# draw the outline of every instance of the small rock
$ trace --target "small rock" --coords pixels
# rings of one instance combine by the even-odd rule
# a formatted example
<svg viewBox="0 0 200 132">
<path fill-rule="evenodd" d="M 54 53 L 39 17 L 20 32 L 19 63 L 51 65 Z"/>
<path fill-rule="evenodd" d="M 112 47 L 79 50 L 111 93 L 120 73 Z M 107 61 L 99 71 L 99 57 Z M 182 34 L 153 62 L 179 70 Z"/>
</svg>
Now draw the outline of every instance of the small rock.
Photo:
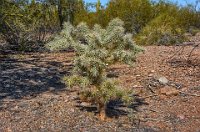
<svg viewBox="0 0 200 132">
<path fill-rule="evenodd" d="M 57 69 L 53 67 L 51 69 L 50 67 L 47 71 L 52 73 L 57 72 Z"/>
<path fill-rule="evenodd" d="M 14 92 L 18 93 L 22 93 L 23 91 L 19 89 Z"/>
<path fill-rule="evenodd" d="M 19 109 L 19 106 L 14 106 L 16 107 L 11 108 L 11 110 L 15 111 Z"/>
<path fill-rule="evenodd" d="M 175 96 L 179 94 L 179 91 L 177 89 L 169 87 L 163 87 L 165 88 L 161 88 L 160 93 L 168 96 L 173 96 L 174 95 Z"/>
<path fill-rule="evenodd" d="M 19 107 L 24 109 L 29 107 L 29 103 L 27 102 L 21 102 L 18 107 Z"/>
<path fill-rule="evenodd" d="M 69 98 L 69 100 L 72 100 L 77 99 L 77 95 L 71 95 Z"/>
<path fill-rule="evenodd" d="M 12 132 L 12 129 L 10 128 L 6 128 L 6 131 L 8 132 Z"/>
<path fill-rule="evenodd" d="M 153 77 L 154 75 L 153 74 L 149 74 L 148 77 Z"/>
<path fill-rule="evenodd" d="M 39 84 L 34 80 L 28 80 L 30 84 L 35 85 Z"/>
<path fill-rule="evenodd" d="M 151 73 L 155 73 L 155 70 L 151 70 Z"/>
<path fill-rule="evenodd" d="M 5 76 L 0 76 L 3 78 L 11 78 L 9 76 L 3 75 Z"/>
<path fill-rule="evenodd" d="M 28 73 L 27 76 L 30 77 L 34 77 L 36 75 L 33 73 Z"/>
<path fill-rule="evenodd" d="M 169 82 L 167 78 L 163 77 L 161 77 L 158 79 L 159 83 L 160 83 L 164 85 L 168 84 L 168 82 Z"/>
<path fill-rule="evenodd" d="M 11 83 L 11 79 L 7 79 L 2 82 L 6 83 Z"/>
<path fill-rule="evenodd" d="M 56 89 L 54 87 L 50 87 L 49 89 L 50 91 L 54 91 Z"/>
<path fill-rule="evenodd" d="M 139 85 L 134 85 L 133 88 L 143 88 L 143 86 Z"/>
<path fill-rule="evenodd" d="M 181 114 L 182 115 L 177 115 L 178 118 L 182 120 L 186 119 L 185 118 L 185 116 Z"/>
<path fill-rule="evenodd" d="M 136 75 L 136 78 L 137 80 L 141 78 L 141 75 Z"/>
<path fill-rule="evenodd" d="M 40 68 L 41 71 L 44 72 L 48 69 L 45 68 Z"/>
<path fill-rule="evenodd" d="M 71 108 L 70 111 L 74 113 L 75 111 L 75 109 Z"/>
<path fill-rule="evenodd" d="M 86 102 L 82 102 L 80 105 L 83 107 L 87 107 L 92 105 L 91 104 Z"/>
<path fill-rule="evenodd" d="M 8 88 L 11 86 L 8 84 L 6 84 L 5 87 Z"/>
</svg>

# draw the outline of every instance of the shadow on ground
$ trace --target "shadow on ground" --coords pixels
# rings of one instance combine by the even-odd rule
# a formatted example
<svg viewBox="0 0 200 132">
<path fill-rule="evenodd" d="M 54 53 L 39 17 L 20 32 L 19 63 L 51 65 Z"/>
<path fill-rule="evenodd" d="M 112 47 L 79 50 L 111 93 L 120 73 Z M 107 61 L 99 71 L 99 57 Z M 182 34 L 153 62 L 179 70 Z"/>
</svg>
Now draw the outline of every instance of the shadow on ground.
<svg viewBox="0 0 200 132">
<path fill-rule="evenodd" d="M 19 54 L 15 55 L 1 55 L 0 58 L 0 104 L 3 99 L 20 99 L 28 97 L 29 98 L 36 96 L 38 94 L 48 91 L 56 92 L 65 89 L 65 87 L 61 80 L 62 77 L 67 74 L 71 74 L 69 72 L 71 67 L 64 64 L 69 63 L 71 62 L 69 60 L 65 62 L 60 62 L 53 59 L 49 58 L 44 55 L 29 55 L 25 57 L 22 55 L 17 55 Z"/>
<path fill-rule="evenodd" d="M 106 111 L 106 116 L 110 118 L 119 118 L 121 116 L 128 116 L 126 115 L 130 114 L 130 109 L 132 113 L 133 112 L 138 112 L 138 109 L 140 106 L 147 105 L 149 104 L 145 102 L 143 98 L 138 98 L 136 97 L 133 102 L 129 105 L 126 105 L 122 102 L 124 101 L 118 100 L 111 100 L 108 104 L 107 102 L 107 107 L 105 111 Z M 97 105 L 87 105 L 85 106 L 80 104 L 80 105 L 75 106 L 81 109 L 80 110 L 84 111 L 91 112 L 98 114 L 98 112 L 99 112 L 97 107 L 95 106 Z M 77 101 L 80 102 L 80 100 Z"/>
</svg>

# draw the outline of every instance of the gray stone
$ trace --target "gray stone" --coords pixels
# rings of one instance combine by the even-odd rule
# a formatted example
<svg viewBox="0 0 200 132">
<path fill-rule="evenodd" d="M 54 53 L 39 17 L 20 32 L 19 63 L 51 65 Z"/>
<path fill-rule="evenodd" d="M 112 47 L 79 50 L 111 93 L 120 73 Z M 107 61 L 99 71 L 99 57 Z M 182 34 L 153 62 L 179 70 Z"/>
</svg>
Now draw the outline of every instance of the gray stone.
<svg viewBox="0 0 200 132">
<path fill-rule="evenodd" d="M 6 84 L 5 87 L 8 88 L 11 86 L 8 84 Z"/>
<path fill-rule="evenodd" d="M 40 68 L 41 71 L 44 72 L 48 69 L 46 68 Z"/>
<path fill-rule="evenodd" d="M 30 104 L 27 102 L 21 102 L 19 105 L 20 108 L 28 108 Z"/>
<path fill-rule="evenodd" d="M 168 81 L 169 82 L 167 78 L 163 77 L 161 77 L 158 79 L 159 83 L 166 85 L 167 83 L 168 85 Z"/>
</svg>

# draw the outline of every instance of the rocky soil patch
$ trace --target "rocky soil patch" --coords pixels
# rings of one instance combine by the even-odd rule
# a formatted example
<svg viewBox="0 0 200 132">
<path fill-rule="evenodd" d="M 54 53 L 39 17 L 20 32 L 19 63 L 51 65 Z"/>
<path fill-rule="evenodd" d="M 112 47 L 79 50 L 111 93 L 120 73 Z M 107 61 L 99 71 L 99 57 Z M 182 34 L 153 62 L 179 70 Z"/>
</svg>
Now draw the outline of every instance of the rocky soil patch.
<svg viewBox="0 0 200 132">
<path fill-rule="evenodd" d="M 145 47 L 146 51 L 145 54 L 141 54 L 138 59 L 135 67 L 131 67 L 124 65 L 116 65 L 111 67 L 108 72 L 110 77 L 115 78 L 120 81 L 120 84 L 127 88 L 135 91 L 135 102 L 128 108 L 123 107 L 116 102 L 111 102 L 111 109 L 107 111 L 111 118 L 105 121 L 101 121 L 95 113 L 96 107 L 86 103 L 77 100 L 77 92 L 69 90 L 60 80 L 64 75 L 70 74 L 71 64 L 73 53 L 48 53 L 12 54 L 0 55 L 0 131 L 75 131 L 91 132 L 100 131 L 118 131 L 123 132 L 127 131 L 142 132 L 168 131 L 195 132 L 200 131 L 200 65 L 198 61 L 194 61 L 188 65 L 184 60 L 184 56 L 176 56 L 178 61 L 172 63 L 169 58 L 173 55 L 176 50 L 173 46 L 170 47 L 160 46 Z M 200 59 L 200 51 L 196 50 L 194 53 L 195 58 Z M 185 50 L 189 51 L 192 47 L 188 46 Z"/>
</svg>

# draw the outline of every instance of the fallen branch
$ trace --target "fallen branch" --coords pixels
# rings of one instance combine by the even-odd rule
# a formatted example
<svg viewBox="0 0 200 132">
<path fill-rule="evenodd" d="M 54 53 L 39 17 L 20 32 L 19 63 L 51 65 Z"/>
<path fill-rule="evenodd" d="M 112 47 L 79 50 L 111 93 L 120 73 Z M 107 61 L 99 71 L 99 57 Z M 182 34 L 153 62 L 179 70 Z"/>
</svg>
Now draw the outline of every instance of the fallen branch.
<svg viewBox="0 0 200 132">
<path fill-rule="evenodd" d="M 192 48 L 187 56 L 187 60 L 189 60 L 195 50 L 196 49 L 200 47 L 200 42 L 187 42 L 182 44 L 176 45 L 176 46 L 180 47 L 177 51 L 173 51 L 176 52 L 170 57 L 167 59 L 169 60 L 173 59 L 176 55 L 180 55 L 183 54 L 185 47 L 190 46 L 194 47 Z"/>
<path fill-rule="evenodd" d="M 199 43 L 195 45 L 194 45 L 188 56 L 188 61 L 192 55 L 192 54 L 195 50 L 197 48 L 200 46 L 200 43 Z"/>
</svg>

